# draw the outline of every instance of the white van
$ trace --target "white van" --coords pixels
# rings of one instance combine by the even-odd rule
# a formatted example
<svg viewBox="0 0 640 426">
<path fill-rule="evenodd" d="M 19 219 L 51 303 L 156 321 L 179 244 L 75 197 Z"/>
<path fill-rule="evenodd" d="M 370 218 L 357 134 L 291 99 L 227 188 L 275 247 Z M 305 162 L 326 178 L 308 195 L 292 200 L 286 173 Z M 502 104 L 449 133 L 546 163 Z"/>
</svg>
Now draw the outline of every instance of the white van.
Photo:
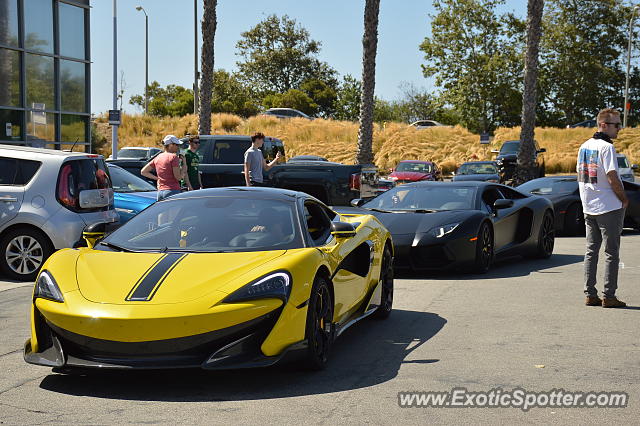
<svg viewBox="0 0 640 426">
<path fill-rule="evenodd" d="M 639 167 L 636 164 L 630 165 L 627 157 L 623 154 L 618 153 L 617 156 L 619 175 L 622 180 L 633 182 L 635 181 L 634 172 Z"/>
</svg>

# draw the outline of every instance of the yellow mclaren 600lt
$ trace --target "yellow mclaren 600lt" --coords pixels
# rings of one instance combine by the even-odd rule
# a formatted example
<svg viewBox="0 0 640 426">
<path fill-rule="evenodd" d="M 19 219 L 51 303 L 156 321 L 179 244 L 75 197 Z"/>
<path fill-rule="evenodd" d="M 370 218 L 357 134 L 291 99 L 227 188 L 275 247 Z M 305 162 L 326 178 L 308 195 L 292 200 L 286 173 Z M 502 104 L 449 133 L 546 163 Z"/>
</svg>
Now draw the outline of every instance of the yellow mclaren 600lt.
<svg viewBox="0 0 640 426">
<path fill-rule="evenodd" d="M 24 345 L 24 359 L 29 363 L 51 367 L 60 372 L 91 368 L 138 369 L 186 368 L 221 369 L 267 366 L 278 362 L 286 354 L 296 353 L 309 367 L 319 369 L 325 366 L 334 339 L 358 320 L 368 316 L 387 318 L 391 312 L 393 299 L 393 247 L 389 231 L 372 215 L 339 215 L 308 194 L 280 189 L 247 187 L 207 189 L 180 194 L 154 204 L 105 237 L 103 223 L 87 227 L 84 234 L 88 247 L 60 250 L 47 259 L 36 280 L 31 311 L 31 337 Z"/>
</svg>

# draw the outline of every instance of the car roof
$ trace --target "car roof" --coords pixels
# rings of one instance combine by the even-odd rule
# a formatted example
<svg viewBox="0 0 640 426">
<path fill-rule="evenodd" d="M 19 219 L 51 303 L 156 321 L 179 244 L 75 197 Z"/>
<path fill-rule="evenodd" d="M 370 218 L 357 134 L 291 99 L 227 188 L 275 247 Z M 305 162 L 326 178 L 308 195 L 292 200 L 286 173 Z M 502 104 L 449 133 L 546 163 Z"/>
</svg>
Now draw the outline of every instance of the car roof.
<svg viewBox="0 0 640 426">
<path fill-rule="evenodd" d="M 486 161 L 470 161 L 462 163 L 462 165 L 469 164 L 490 164 L 494 165 L 496 164 L 495 161 L 488 160 Z"/>
<path fill-rule="evenodd" d="M 155 147 L 139 147 L 131 146 L 127 146 L 122 148 L 119 150 L 127 149 L 142 150 L 159 149 L 161 148 Z"/>
<path fill-rule="evenodd" d="M 314 198 L 304 193 L 279 188 L 259 187 L 222 187 L 218 188 L 211 188 L 185 192 L 169 197 L 172 199 L 182 199 L 206 197 L 225 196 L 233 196 L 243 198 L 247 198 L 258 197 L 262 199 L 266 199 L 288 201 L 293 201 L 301 197 L 310 198 Z"/>
<path fill-rule="evenodd" d="M 78 152 L 72 152 L 60 150 L 41 148 L 27 147 L 23 146 L 1 145 L 0 150 L 4 150 L 16 152 L 47 155 L 66 157 L 82 157 L 93 156 L 98 157 L 98 154 L 93 154 Z"/>
<path fill-rule="evenodd" d="M 486 187 L 492 185 L 496 185 L 495 183 L 491 183 L 479 181 L 449 181 L 445 182 L 431 181 L 418 181 L 404 184 L 396 188 L 414 187 L 431 186 L 452 186 L 461 187 Z"/>
<path fill-rule="evenodd" d="M 433 161 L 421 160 L 402 160 L 398 163 L 427 163 L 431 164 L 435 163 Z"/>
</svg>

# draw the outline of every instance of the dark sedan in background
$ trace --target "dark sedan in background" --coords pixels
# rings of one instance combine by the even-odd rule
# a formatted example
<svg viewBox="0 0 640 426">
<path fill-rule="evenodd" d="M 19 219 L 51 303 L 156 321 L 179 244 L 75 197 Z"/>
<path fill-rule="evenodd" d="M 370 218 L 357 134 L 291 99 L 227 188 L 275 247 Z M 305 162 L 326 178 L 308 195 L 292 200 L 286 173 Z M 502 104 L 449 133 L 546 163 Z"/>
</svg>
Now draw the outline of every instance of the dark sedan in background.
<svg viewBox="0 0 640 426">
<path fill-rule="evenodd" d="M 458 168 L 451 180 L 455 182 L 466 181 L 480 181 L 498 183 L 500 178 L 499 176 L 497 167 L 495 162 L 491 161 L 475 161 L 471 162 L 465 162 Z"/>
<path fill-rule="evenodd" d="M 576 176 L 554 176 L 531 180 L 517 187 L 520 191 L 531 194 L 543 196 L 549 199 L 553 204 L 555 212 L 555 228 L 557 232 L 569 236 L 584 235 L 585 231 L 584 216 L 581 203 L 578 184 Z M 640 231 L 640 185 L 631 182 L 623 181 L 623 185 L 629 201 L 629 205 L 625 212 L 624 228 L 634 228 Z"/>
<path fill-rule="evenodd" d="M 420 182 L 402 185 L 391 189 L 368 202 L 353 199 L 352 206 L 361 208 L 337 208 L 340 213 L 371 214 L 377 217 L 391 233 L 395 249 L 394 264 L 395 269 L 416 271 L 469 269 L 480 273 L 487 272 L 495 257 L 517 255 L 546 258 L 552 255 L 555 240 L 553 207 L 550 201 L 542 197 L 526 195 L 508 186 L 471 181 L 467 182 Z"/>
</svg>

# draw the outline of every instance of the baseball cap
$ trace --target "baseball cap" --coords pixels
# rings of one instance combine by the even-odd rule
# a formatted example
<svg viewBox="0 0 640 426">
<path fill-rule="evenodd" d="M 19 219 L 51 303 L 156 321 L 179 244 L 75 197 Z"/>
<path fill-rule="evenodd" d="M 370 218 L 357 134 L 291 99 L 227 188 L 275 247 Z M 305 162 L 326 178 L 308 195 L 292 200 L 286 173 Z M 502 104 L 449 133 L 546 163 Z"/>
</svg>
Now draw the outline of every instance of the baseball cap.
<svg viewBox="0 0 640 426">
<path fill-rule="evenodd" d="M 167 146 L 168 145 L 173 144 L 180 145 L 180 142 L 178 138 L 174 135 L 168 135 L 164 137 L 163 141 L 163 145 Z"/>
</svg>

